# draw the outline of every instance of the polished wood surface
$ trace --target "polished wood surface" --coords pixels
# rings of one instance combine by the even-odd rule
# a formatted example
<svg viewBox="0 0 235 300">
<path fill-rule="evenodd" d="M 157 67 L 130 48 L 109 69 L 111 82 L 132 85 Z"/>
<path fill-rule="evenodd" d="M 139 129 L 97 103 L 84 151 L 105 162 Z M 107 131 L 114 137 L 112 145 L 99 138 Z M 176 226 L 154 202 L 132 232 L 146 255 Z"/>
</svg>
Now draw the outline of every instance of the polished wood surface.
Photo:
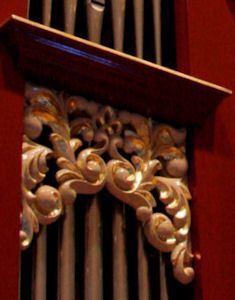
<svg viewBox="0 0 235 300">
<path fill-rule="evenodd" d="M 9 46 L 18 67 L 26 77 L 56 88 L 62 88 L 75 93 L 84 94 L 88 97 L 96 97 L 97 101 L 114 106 L 135 111 L 160 120 L 181 125 L 190 125 L 201 124 L 205 118 L 230 92 L 229 90 L 146 61 L 119 52 L 38 24 L 13 15 L 6 24 L 2 26 L 1 33 L 4 42 Z"/>
</svg>

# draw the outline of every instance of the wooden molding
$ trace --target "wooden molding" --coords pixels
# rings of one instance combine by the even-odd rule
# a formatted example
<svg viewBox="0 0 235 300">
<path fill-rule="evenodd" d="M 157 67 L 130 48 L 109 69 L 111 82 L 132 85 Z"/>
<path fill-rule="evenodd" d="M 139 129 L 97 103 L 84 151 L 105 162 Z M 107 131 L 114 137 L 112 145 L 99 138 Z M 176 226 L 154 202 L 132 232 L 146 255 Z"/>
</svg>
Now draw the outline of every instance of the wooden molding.
<svg viewBox="0 0 235 300">
<path fill-rule="evenodd" d="M 17 67 L 26 78 L 44 84 L 52 88 L 63 88 L 72 93 L 78 93 L 90 98 L 95 97 L 100 103 L 111 105 L 121 109 L 127 109 L 177 125 L 201 125 L 205 119 L 227 95 L 231 94 L 230 90 L 169 69 L 122 53 L 47 27 L 20 17 L 12 15 L 10 19 L 1 26 L 0 33 L 2 41 L 9 49 Z"/>
</svg>

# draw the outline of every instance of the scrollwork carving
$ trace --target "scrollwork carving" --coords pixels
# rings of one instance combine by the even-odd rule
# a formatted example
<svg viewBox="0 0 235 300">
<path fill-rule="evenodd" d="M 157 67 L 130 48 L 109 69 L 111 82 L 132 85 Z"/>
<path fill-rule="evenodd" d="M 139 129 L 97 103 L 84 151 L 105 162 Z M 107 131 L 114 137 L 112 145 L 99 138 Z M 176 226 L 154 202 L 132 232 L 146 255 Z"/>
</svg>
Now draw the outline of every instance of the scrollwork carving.
<svg viewBox="0 0 235 300">
<path fill-rule="evenodd" d="M 185 155 L 185 145 L 186 129 L 175 129 L 169 125 L 159 124 L 140 115 L 123 111 L 118 111 L 78 96 L 70 96 L 43 88 L 30 85 L 26 87 L 24 127 L 22 182 L 22 211 L 21 215 L 22 227 L 20 234 L 22 249 L 27 248 L 33 236 L 33 232 L 37 232 L 40 224 L 47 224 L 56 220 L 61 214 L 64 206 L 74 202 L 78 194 L 93 194 L 99 192 L 104 186 L 114 196 L 134 209 L 138 220 L 142 223 L 145 235 L 149 242 L 160 251 L 171 252 L 171 260 L 173 265 L 175 277 L 183 283 L 188 283 L 194 278 L 194 272 L 191 266 L 192 255 L 188 249 L 188 234 L 191 220 L 188 201 L 191 197 L 185 181 L 188 165 Z M 56 186 L 51 186 L 44 182 L 48 169 L 47 162 L 51 159 L 55 160 L 58 169 L 55 174 Z M 159 200 L 164 206 L 166 211 L 158 211 Z M 154 196 L 153 190 L 157 191 L 158 197 Z"/>
</svg>

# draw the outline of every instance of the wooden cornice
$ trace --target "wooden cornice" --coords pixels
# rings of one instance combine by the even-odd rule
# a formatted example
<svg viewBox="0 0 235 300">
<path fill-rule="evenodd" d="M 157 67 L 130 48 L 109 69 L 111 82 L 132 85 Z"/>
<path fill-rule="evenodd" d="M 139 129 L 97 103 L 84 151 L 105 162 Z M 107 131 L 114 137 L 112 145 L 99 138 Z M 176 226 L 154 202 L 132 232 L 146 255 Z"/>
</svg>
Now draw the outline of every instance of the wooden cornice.
<svg viewBox="0 0 235 300">
<path fill-rule="evenodd" d="M 214 111 L 216 107 L 231 91 L 219 86 L 134 57 L 88 41 L 39 24 L 17 16 L 12 15 L 10 19 L 1 26 L 0 31 L 1 40 L 8 48 L 14 60 L 16 68 L 24 75 L 25 79 L 46 85 L 51 88 L 63 89 L 73 93 L 82 94 L 89 98 L 93 98 L 102 103 L 122 109 L 127 109 L 138 112 L 162 121 L 184 126 L 193 125 L 200 125 L 210 113 Z"/>
</svg>

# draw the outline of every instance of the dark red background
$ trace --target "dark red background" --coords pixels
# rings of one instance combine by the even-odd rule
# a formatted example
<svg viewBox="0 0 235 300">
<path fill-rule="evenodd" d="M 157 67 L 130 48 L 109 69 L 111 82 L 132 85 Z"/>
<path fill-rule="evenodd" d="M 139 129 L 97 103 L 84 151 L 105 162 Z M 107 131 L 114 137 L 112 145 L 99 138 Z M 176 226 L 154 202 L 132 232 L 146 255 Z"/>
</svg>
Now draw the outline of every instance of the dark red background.
<svg viewBox="0 0 235 300">
<path fill-rule="evenodd" d="M 1 230 L 0 249 L 0 300 L 10 299 L 18 299 L 19 265 L 19 219 L 21 187 L 21 157 L 22 135 L 23 99 L 23 81 L 20 75 L 15 72 L 11 61 L 5 49 L 1 45 L 0 50 L 0 111 L 1 115 L 0 120 L 0 189 L 1 193 L 0 200 L 0 226 Z M 0 24 L 13 13 L 27 17 L 27 0 L 11 0 L 9 1 L 1 1 L 0 18 Z"/>
<path fill-rule="evenodd" d="M 195 131 L 193 165 L 191 172 L 190 184 L 193 195 L 192 209 L 194 225 L 194 248 L 202 258 L 195 263 L 200 272 L 200 276 L 197 275 L 195 294 L 196 299 L 234 299 L 234 283 L 235 274 L 234 263 L 235 207 L 234 197 L 235 187 L 235 96 L 233 95 L 223 101 L 214 114 L 210 116 L 203 127 Z M 212 0 L 205 1 L 201 0 L 190 0 L 188 1 L 175 1 L 177 16 L 176 21 L 177 58 L 179 70 L 197 77 L 222 85 L 235 91 L 235 2 L 231 0 L 226 1 Z"/>
</svg>

